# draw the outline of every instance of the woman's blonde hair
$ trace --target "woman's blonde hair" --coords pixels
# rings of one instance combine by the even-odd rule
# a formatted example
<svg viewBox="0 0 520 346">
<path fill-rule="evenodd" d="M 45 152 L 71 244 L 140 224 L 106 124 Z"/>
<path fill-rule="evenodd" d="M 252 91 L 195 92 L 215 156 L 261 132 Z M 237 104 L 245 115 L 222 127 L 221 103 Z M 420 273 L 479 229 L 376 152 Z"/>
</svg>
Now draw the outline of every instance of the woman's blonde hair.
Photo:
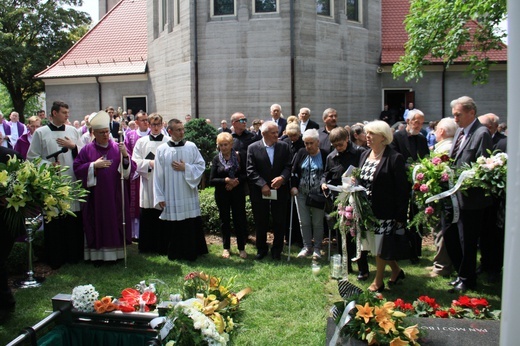
<svg viewBox="0 0 520 346">
<path fill-rule="evenodd" d="M 368 133 L 369 132 L 376 134 L 382 135 L 384 138 L 383 145 L 387 145 L 391 143 L 393 140 L 393 134 L 391 129 L 389 125 L 384 121 L 379 120 L 375 120 L 364 125 L 364 131 Z"/>
</svg>

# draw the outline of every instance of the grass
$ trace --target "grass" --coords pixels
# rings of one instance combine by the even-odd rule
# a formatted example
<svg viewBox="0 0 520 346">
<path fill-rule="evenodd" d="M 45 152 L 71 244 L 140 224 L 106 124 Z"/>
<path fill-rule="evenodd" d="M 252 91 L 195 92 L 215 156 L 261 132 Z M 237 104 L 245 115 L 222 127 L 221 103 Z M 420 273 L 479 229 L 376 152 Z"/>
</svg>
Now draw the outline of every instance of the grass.
<svg viewBox="0 0 520 346">
<path fill-rule="evenodd" d="M 41 288 L 21 289 L 15 293 L 17 304 L 16 311 L 8 321 L 0 326 L 0 344 L 5 344 L 17 336 L 20 330 L 37 322 L 48 315 L 52 309 L 51 298 L 59 293 L 71 293 L 73 287 L 85 284 L 93 284 L 101 296 L 108 295 L 119 296 L 122 289 L 135 285 L 142 280 L 159 279 L 167 283 L 172 293 L 178 293 L 184 275 L 192 271 L 203 271 L 226 279 L 237 274 L 237 287 L 242 288 L 249 286 L 253 291 L 243 302 L 244 313 L 242 319 L 244 327 L 233 339 L 234 345 L 324 345 L 326 338 L 326 317 L 333 302 L 339 300 L 336 281 L 329 278 L 330 269 L 325 255 L 321 261 L 322 271 L 315 277 L 311 272 L 311 259 L 295 259 L 298 250 L 293 246 L 291 262 L 287 262 L 286 255 L 280 263 L 267 258 L 260 262 L 252 260 L 255 250 L 251 245 L 247 249 L 249 256 L 248 260 L 241 260 L 235 250 L 230 260 L 225 260 L 220 257 L 222 249 L 220 244 L 209 245 L 210 254 L 192 263 L 181 261 L 170 261 L 164 256 L 139 255 L 135 244 L 129 247 L 127 269 L 122 262 L 96 267 L 89 263 L 63 266 L 56 274 L 49 276 Z M 388 299 L 402 298 L 410 302 L 422 295 L 434 297 L 443 306 L 447 306 L 459 295 L 447 293 L 446 277 L 426 278 L 424 267 L 431 265 L 434 249 L 425 247 L 420 265 L 411 265 L 407 260 L 400 263 L 406 274 L 406 280 L 382 294 Z M 500 309 L 501 284 L 490 285 L 479 279 L 478 290 L 469 291 L 467 295 L 485 297 L 495 309 Z M 375 259 L 369 258 L 371 274 L 370 280 L 358 284 L 363 288 L 367 288 L 373 278 Z M 351 282 L 357 283 L 354 273 L 348 276 Z M 388 267 L 385 282 L 390 274 Z"/>
</svg>

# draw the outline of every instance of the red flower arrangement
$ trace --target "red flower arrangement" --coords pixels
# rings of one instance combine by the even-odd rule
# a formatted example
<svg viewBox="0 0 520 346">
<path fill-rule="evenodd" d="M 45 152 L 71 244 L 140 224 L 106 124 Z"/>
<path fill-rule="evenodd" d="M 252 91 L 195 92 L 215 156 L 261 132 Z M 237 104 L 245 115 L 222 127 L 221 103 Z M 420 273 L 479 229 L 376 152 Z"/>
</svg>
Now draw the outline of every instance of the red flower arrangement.
<svg viewBox="0 0 520 346">
<path fill-rule="evenodd" d="M 491 319 L 500 319 L 500 311 L 495 311 L 491 310 L 491 306 L 487 300 L 483 298 L 473 298 L 466 296 L 460 296 L 458 300 L 453 300 L 451 306 L 447 308 L 443 308 L 437 303 L 435 299 L 427 296 L 420 296 L 413 304 L 407 303 L 399 298 L 394 302 L 396 310 L 403 312 L 409 316 L 422 317 L 451 318 Z"/>
<path fill-rule="evenodd" d="M 153 311 L 157 302 L 156 294 L 150 291 L 146 291 L 142 293 L 137 290 L 133 288 L 127 288 L 122 291 L 122 297 L 118 299 L 118 309 L 123 312 L 133 312 L 137 311 L 142 312 L 146 312 Z"/>
</svg>

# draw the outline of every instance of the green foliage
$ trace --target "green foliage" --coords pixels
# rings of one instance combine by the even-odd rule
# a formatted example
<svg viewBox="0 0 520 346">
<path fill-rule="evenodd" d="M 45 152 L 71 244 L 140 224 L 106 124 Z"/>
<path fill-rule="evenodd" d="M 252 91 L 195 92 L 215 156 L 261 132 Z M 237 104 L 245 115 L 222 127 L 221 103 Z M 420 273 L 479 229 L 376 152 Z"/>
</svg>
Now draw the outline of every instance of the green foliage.
<svg viewBox="0 0 520 346">
<path fill-rule="evenodd" d="M 56 1 L 36 0 L 21 0 L 17 1 L 5 0 L 0 0 L 0 53 L 0 83 L 5 86 L 13 103 L 13 108 L 21 114 L 25 114 L 25 106 L 27 101 L 44 90 L 44 86 L 42 81 L 34 79 L 35 75 L 43 70 L 53 63 L 69 49 L 77 40 L 77 28 L 90 23 L 90 18 L 87 13 L 63 8 L 62 5 L 81 5 L 82 0 L 60 0 Z"/>
<path fill-rule="evenodd" d="M 215 201 L 214 192 L 214 187 L 210 187 L 199 191 L 199 196 L 201 211 L 201 215 L 203 223 L 204 231 L 207 234 L 220 234 L 220 227 L 221 223 L 220 218 L 219 211 Z M 249 233 L 254 231 L 253 227 L 254 225 L 252 210 L 250 201 L 248 197 L 246 199 L 246 213 L 247 223 L 250 228 Z M 231 223 L 231 224 L 233 228 L 233 223 Z"/>
<path fill-rule="evenodd" d="M 507 11 L 507 0 L 456 0 L 452 1 L 438 0 L 412 0 L 409 13 L 404 21 L 409 38 L 405 46 L 405 53 L 393 67 L 392 71 L 395 78 L 402 76 L 408 81 L 413 79 L 417 81 L 423 77 L 424 66 L 429 65 L 434 58 L 440 58 L 446 68 L 453 64 L 457 58 L 463 58 L 468 65 L 467 71 L 473 75 L 473 84 L 485 84 L 488 80 L 489 67 L 492 63 L 487 56 L 487 52 L 491 50 L 499 50 L 503 48 L 502 40 L 508 34 L 497 29 L 499 24 L 505 19 Z M 470 27 L 466 24 L 471 21 L 477 21 L 478 25 Z"/>
<path fill-rule="evenodd" d="M 0 325 L 0 345 L 4 345 L 16 337 L 23 328 L 33 325 L 47 316 L 52 309 L 51 298 L 60 293 L 70 294 L 75 286 L 92 284 L 101 295 L 119 296 L 124 288 L 131 287 L 144 280 L 160 279 L 166 283 L 170 293 L 180 293 L 185 275 L 195 270 L 227 278 L 237 275 L 236 281 L 237 287 L 251 287 L 252 291 L 240 306 L 245 310 L 242 320 L 243 328 L 232 340 L 232 345 L 321 345 L 325 343 L 326 318 L 333 303 L 341 299 L 338 292 L 337 281 L 329 278 L 330 268 L 325 256 L 321 262 L 321 272 L 315 276 L 311 273 L 311 259 L 295 258 L 299 250 L 293 247 L 290 261 L 276 262 L 268 258 L 256 262 L 251 258 L 256 252 L 253 246 L 246 246 L 249 257 L 246 261 L 234 255 L 229 259 L 221 259 L 222 244 L 209 245 L 210 254 L 200 257 L 196 262 L 180 261 L 169 261 L 166 256 L 146 255 L 139 254 L 135 243 L 128 247 L 128 264 L 126 269 L 123 262 L 97 267 L 87 262 L 63 266 L 47 278 L 42 287 L 34 289 L 20 289 L 15 292 L 16 310 L 10 319 Z M 424 247 L 420 265 L 412 265 L 407 261 L 399 262 L 406 274 L 406 280 L 383 293 L 386 299 L 392 301 L 400 298 L 406 301 L 413 301 L 421 295 L 430 294 L 441 306 L 448 306 L 458 297 L 447 291 L 446 277 L 424 278 L 426 266 L 431 265 L 434 254 L 432 246 Z M 486 298 L 495 309 L 500 307 L 501 284 L 488 284 L 483 276 L 478 276 L 478 290 L 468 291 L 467 295 Z M 356 282 L 357 273 L 349 273 L 349 280 L 365 290 L 371 282 L 375 271 L 375 258 L 369 257 L 371 279 L 364 282 Z M 388 267 L 385 274 L 385 282 L 391 272 Z M 37 270 L 36 275 L 41 277 L 41 272 Z"/>
<path fill-rule="evenodd" d="M 206 163 L 206 169 L 209 169 L 212 160 L 216 153 L 216 144 L 217 130 L 212 126 L 206 123 L 205 119 L 193 119 L 185 124 L 185 139 L 194 142 L 197 146 L 202 156 Z"/>
</svg>

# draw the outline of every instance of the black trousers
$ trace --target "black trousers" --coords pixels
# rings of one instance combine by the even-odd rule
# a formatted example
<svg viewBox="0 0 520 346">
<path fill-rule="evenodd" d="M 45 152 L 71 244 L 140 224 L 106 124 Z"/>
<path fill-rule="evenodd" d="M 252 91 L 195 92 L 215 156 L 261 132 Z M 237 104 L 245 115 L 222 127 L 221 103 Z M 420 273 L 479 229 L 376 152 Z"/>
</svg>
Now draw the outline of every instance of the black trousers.
<svg viewBox="0 0 520 346">
<path fill-rule="evenodd" d="M 225 190 L 225 188 L 220 188 L 215 190 L 215 200 L 219 211 L 221 223 L 221 229 L 224 249 L 230 249 L 231 225 L 231 214 L 233 221 L 233 226 L 237 241 L 237 246 L 239 250 L 244 250 L 247 238 L 247 221 L 246 217 L 244 184 L 241 184 L 230 191 Z"/>
<path fill-rule="evenodd" d="M 478 238 L 485 224 L 485 216 L 484 209 L 476 210 L 460 210 L 460 218 L 456 224 L 451 224 L 446 229 L 444 236 L 445 243 L 448 254 L 459 277 L 466 279 L 470 285 L 476 284 L 476 272 L 477 252 Z"/>
<path fill-rule="evenodd" d="M 497 273 L 501 272 L 503 264 L 505 232 L 503 220 L 501 220 L 500 213 L 504 212 L 503 208 L 505 208 L 505 201 L 497 200 L 494 199 L 493 204 L 485 210 L 485 225 L 481 229 L 479 244 L 481 255 L 480 261 L 482 270 L 489 273 Z"/>
<path fill-rule="evenodd" d="M 6 264 L 8 258 L 14 244 L 14 237 L 12 236 L 10 231 L 4 223 L 0 222 L 2 226 L 0 232 L 0 308 L 8 307 L 14 302 L 14 298 L 11 292 L 10 288 L 8 284 L 8 270 Z"/>
<path fill-rule="evenodd" d="M 154 208 L 141 208 L 140 211 L 139 236 L 139 243 L 138 247 L 140 252 L 147 253 L 156 253 L 162 255 L 166 255 L 167 253 L 168 241 L 164 240 L 169 238 L 165 234 L 164 221 L 159 219 L 162 211 Z"/>
<path fill-rule="evenodd" d="M 283 249 L 284 234 L 286 223 L 286 216 L 288 203 L 286 199 L 278 197 L 278 200 L 263 199 L 259 188 L 254 186 L 251 190 L 251 200 L 255 224 L 256 230 L 256 245 L 258 253 L 267 253 L 268 249 L 267 240 L 267 233 L 269 229 L 269 220 L 272 219 L 272 231 L 274 235 L 272 250 L 274 254 L 280 254 Z"/>
<path fill-rule="evenodd" d="M 44 224 L 44 238 L 46 262 L 53 268 L 58 268 L 67 263 L 77 263 L 83 260 L 84 256 L 84 247 L 85 239 L 81 212 L 75 212 L 76 217 L 69 215 L 62 216 L 54 219 L 49 222 Z"/>
</svg>

